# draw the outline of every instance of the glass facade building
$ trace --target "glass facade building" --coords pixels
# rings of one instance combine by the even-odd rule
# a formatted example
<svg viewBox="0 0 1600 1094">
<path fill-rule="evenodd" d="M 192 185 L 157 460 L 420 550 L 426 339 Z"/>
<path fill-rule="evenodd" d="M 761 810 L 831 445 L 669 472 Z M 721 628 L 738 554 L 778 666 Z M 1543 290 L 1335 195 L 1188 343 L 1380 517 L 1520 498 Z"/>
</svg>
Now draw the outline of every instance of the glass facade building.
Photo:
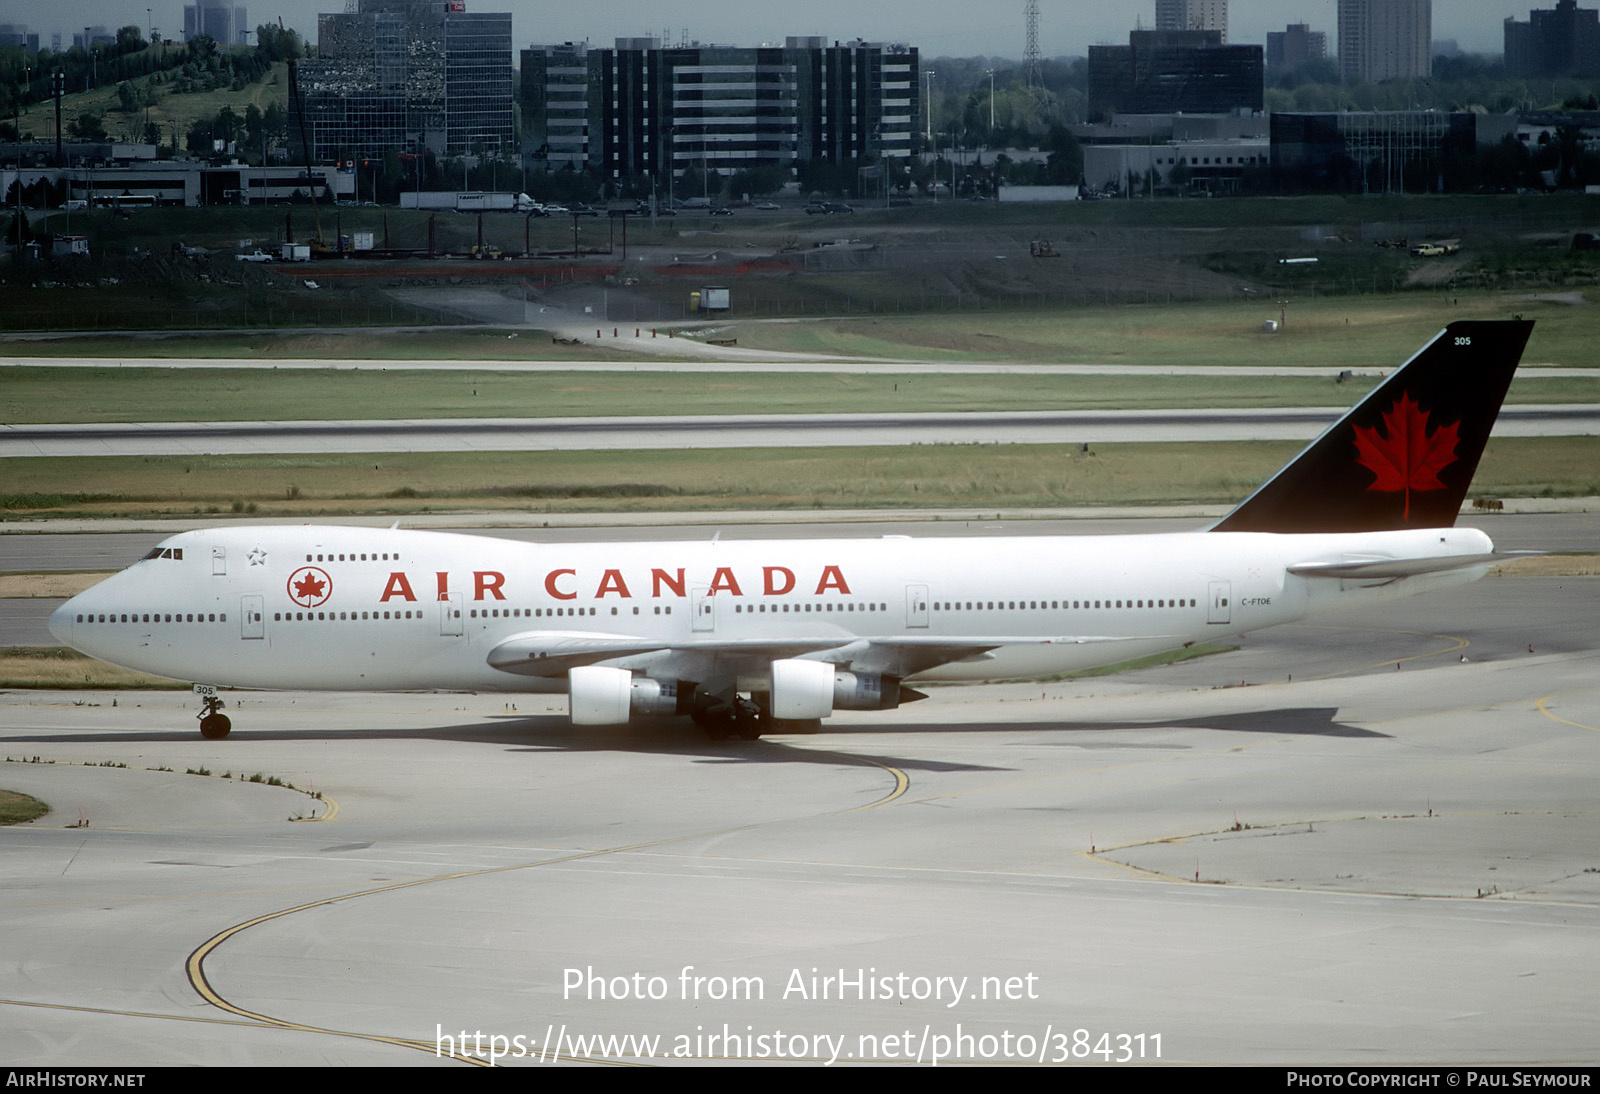
<svg viewBox="0 0 1600 1094">
<path fill-rule="evenodd" d="M 357 11 L 319 15 L 318 58 L 298 64 L 300 84 L 313 158 L 379 155 L 391 151 L 429 149 L 437 155 L 453 156 L 514 150 L 510 13 L 466 13 L 458 0 L 360 0 Z"/>
</svg>

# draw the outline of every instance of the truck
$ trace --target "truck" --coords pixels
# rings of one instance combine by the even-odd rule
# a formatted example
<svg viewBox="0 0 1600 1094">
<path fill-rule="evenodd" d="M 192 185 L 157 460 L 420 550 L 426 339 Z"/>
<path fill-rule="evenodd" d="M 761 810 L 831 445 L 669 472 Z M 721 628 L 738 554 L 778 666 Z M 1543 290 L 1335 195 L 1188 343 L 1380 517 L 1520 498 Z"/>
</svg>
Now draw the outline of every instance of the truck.
<svg viewBox="0 0 1600 1094">
<path fill-rule="evenodd" d="M 1459 241 L 1454 239 L 1428 242 L 1416 245 L 1410 249 L 1410 255 L 1417 257 L 1432 257 L 1457 254 L 1460 249 Z"/>
<path fill-rule="evenodd" d="M 444 210 L 463 212 L 500 211 L 534 212 L 539 205 L 525 194 L 520 193 L 469 191 L 401 191 L 399 207 L 409 209 Z"/>
</svg>

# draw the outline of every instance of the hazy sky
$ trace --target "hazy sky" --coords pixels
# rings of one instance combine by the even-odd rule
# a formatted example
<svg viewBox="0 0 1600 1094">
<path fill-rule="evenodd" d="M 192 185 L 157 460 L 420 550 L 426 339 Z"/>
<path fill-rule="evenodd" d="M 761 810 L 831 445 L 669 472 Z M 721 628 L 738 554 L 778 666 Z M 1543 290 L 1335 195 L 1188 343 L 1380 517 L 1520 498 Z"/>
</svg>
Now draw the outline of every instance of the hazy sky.
<svg viewBox="0 0 1600 1094">
<path fill-rule="evenodd" d="M 698 0 L 606 0 L 602 3 L 552 3 L 527 0 L 466 0 L 469 11 L 511 11 L 514 15 L 514 46 L 585 39 L 608 47 L 614 37 L 669 34 L 674 43 L 686 32 L 692 40 L 746 46 L 802 35 L 904 42 L 919 47 L 925 56 L 994 56 L 1020 59 L 1025 46 L 1024 0 L 958 4 L 925 0 L 813 0 L 796 11 L 793 4 L 756 0 L 725 7 Z M 163 36 L 181 37 L 183 4 L 176 0 L 57 0 L 47 7 L 27 0 L 0 0 L 0 23 L 25 23 L 48 46 L 50 33 L 60 31 L 66 44 L 87 25 L 156 27 Z M 1041 0 L 1040 46 L 1043 56 L 1083 55 L 1090 44 L 1123 43 L 1137 16 L 1153 26 L 1154 2 L 1095 4 Z M 1499 53 L 1503 45 L 1502 21 L 1511 14 L 1526 21 L 1530 0 L 1434 0 L 1434 39 L 1454 39 L 1467 51 Z M 1230 42 L 1264 44 L 1266 32 L 1303 21 L 1328 34 L 1331 51 L 1336 39 L 1337 0 L 1231 0 Z M 279 20 L 314 40 L 317 12 L 344 10 L 344 0 L 245 0 L 250 26 Z M 1554 0 L 1537 0 L 1539 7 L 1554 8 Z"/>
</svg>

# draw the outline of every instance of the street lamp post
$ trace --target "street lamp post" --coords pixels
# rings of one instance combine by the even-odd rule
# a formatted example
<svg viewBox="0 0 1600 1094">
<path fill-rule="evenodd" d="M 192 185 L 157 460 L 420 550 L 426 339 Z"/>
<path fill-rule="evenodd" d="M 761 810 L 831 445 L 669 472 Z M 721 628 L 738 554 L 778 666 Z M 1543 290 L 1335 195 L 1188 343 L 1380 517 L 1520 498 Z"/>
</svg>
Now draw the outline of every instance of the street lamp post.
<svg viewBox="0 0 1600 1094">
<path fill-rule="evenodd" d="M 995 92 L 994 83 L 995 69 L 986 69 L 990 84 L 989 109 L 989 134 L 991 148 L 993 143 L 993 134 L 995 123 L 995 115 L 994 102 Z"/>
</svg>

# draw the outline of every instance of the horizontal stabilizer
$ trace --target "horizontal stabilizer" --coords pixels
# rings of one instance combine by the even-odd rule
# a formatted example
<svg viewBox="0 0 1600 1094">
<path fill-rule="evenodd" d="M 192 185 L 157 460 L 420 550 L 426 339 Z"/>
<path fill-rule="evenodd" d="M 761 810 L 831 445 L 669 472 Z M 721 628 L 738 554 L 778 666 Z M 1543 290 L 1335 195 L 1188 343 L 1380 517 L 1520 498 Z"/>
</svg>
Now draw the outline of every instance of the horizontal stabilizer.
<svg viewBox="0 0 1600 1094">
<path fill-rule="evenodd" d="M 1293 564 L 1287 568 L 1289 573 L 1305 577 L 1356 579 L 1394 579 L 1430 573 L 1446 572 L 1499 563 L 1516 558 L 1539 554 L 1541 552 L 1513 552 L 1450 556 Z"/>
</svg>

